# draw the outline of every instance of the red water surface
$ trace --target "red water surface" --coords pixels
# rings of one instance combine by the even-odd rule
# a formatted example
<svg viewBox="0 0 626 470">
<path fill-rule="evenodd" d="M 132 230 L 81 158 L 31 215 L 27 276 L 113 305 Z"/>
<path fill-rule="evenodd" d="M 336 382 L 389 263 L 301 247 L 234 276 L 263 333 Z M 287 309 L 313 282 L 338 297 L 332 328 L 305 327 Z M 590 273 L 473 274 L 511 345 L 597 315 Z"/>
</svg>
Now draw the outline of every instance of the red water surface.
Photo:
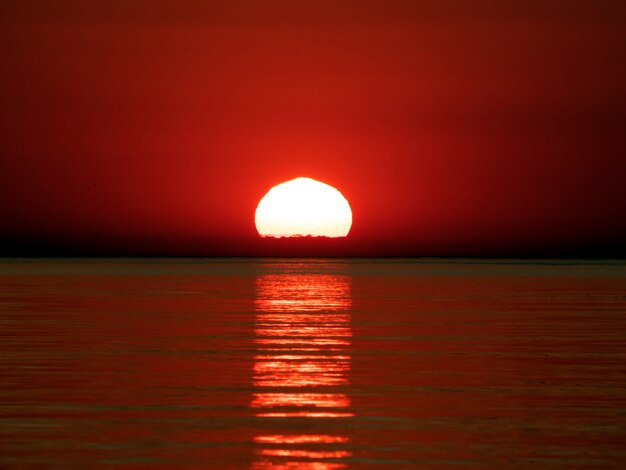
<svg viewBox="0 0 626 470">
<path fill-rule="evenodd" d="M 567 262 L 364 260 L 6 260 L 0 263 L 0 467 L 28 466 L 146 468 L 152 467 L 286 469 L 500 467 L 620 468 L 626 461 L 626 302 L 626 265 L 618 262 Z"/>
</svg>

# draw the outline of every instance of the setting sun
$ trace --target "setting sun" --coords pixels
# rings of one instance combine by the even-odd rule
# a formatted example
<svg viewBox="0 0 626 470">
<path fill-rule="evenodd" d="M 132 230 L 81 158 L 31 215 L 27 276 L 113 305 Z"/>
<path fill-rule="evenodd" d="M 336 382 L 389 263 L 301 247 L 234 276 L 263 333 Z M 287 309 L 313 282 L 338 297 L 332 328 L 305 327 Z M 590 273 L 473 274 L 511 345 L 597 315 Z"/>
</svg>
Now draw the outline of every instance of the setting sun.
<svg viewBox="0 0 626 470">
<path fill-rule="evenodd" d="M 260 236 L 267 237 L 321 236 L 330 237 L 346 237 L 352 225 L 352 214 L 349 203 L 339 191 L 331 186 L 309 178 L 300 177 L 273 187 L 260 201 L 256 210 L 255 219 L 256 227 Z"/>
</svg>

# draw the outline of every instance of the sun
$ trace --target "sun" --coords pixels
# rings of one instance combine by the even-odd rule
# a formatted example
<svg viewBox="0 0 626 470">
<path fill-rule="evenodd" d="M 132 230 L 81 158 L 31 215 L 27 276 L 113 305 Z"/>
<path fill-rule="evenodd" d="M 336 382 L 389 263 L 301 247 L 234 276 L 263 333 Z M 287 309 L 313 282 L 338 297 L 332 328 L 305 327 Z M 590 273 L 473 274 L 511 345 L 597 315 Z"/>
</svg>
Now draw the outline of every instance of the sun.
<svg viewBox="0 0 626 470">
<path fill-rule="evenodd" d="M 261 237 L 293 237 L 304 236 L 347 237 L 352 224 L 352 214 L 350 206 L 345 197 L 336 189 L 331 186 L 313 179 L 304 177 L 299 177 L 280 184 L 270 189 L 260 201 L 255 213 L 255 220 L 257 231 Z"/>
</svg>

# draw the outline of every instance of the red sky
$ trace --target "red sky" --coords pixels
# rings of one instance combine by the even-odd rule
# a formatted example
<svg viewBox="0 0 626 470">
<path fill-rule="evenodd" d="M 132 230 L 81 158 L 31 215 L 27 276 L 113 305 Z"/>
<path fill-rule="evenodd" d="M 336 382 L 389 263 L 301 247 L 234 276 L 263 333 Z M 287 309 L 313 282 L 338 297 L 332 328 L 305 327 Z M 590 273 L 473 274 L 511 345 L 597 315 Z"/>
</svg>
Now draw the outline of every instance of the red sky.
<svg viewBox="0 0 626 470">
<path fill-rule="evenodd" d="M 253 217 L 257 202 L 272 185 L 299 176 L 309 176 L 337 187 L 351 203 L 355 220 L 349 237 L 329 249 L 337 254 L 505 256 L 622 256 L 626 240 L 626 66 L 626 9 L 622 1 L 458 1 L 324 0 L 313 2 L 276 1 L 50 1 L 7 0 L 0 5 L 0 254 L 202 255 L 261 254 L 292 249 L 265 243 L 256 234 Z"/>
</svg>

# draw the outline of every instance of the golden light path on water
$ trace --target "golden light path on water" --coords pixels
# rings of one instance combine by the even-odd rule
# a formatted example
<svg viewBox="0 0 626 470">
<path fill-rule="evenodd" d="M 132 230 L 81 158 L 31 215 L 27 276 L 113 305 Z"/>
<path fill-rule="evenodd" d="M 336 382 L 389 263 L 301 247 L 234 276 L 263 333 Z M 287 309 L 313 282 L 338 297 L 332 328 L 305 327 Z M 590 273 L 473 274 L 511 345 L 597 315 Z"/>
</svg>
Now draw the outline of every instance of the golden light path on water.
<svg viewBox="0 0 626 470">
<path fill-rule="evenodd" d="M 267 274 L 256 279 L 256 302 L 255 341 L 257 352 L 254 360 L 253 383 L 255 390 L 250 405 L 257 417 L 263 419 L 289 418 L 305 420 L 336 419 L 345 419 L 352 416 L 350 398 L 337 389 L 347 385 L 350 366 L 349 346 L 352 334 L 350 326 L 350 279 L 346 276 L 323 274 L 286 274 L 275 275 Z M 341 460 L 353 455 L 346 448 L 348 437 L 334 433 L 294 433 L 295 426 L 288 426 L 290 432 L 258 435 L 253 438 L 258 447 L 252 469 L 271 469 L 332 470 L 346 467 Z"/>
</svg>

